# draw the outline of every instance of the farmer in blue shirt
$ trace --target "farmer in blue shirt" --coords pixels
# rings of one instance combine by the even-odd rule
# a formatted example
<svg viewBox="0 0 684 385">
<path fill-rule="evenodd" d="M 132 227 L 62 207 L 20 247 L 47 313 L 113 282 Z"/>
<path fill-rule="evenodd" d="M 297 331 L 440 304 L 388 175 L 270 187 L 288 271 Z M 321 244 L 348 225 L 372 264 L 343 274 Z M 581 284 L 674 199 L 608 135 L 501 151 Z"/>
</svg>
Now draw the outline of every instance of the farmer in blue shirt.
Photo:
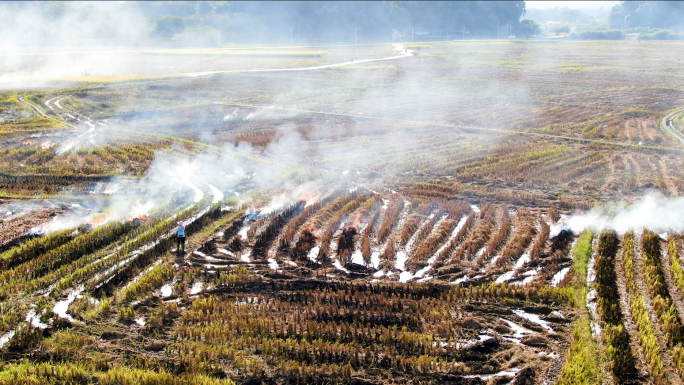
<svg viewBox="0 0 684 385">
<path fill-rule="evenodd" d="M 182 250 L 184 253 L 185 249 L 185 240 L 186 236 L 185 231 L 185 227 L 182 221 L 180 221 L 176 224 L 178 224 L 177 231 L 177 253 L 180 253 L 181 247 L 182 244 Z"/>
</svg>

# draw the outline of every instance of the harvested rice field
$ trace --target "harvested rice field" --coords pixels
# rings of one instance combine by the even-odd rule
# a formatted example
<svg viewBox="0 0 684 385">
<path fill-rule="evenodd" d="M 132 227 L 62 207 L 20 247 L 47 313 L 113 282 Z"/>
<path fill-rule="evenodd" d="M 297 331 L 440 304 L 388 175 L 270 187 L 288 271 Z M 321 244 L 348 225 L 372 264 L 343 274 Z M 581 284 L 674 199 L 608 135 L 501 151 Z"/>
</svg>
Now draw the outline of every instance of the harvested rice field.
<svg viewBox="0 0 684 385">
<path fill-rule="evenodd" d="M 30 77 L 4 84 L 0 104 L 0 384 L 471 384 L 684 383 L 684 215 L 684 129 L 684 79 L 682 42 L 588 41 L 530 39 L 329 46 L 308 53 L 223 54 L 219 51 L 115 53 L 115 62 L 80 54 L 93 62 L 93 75 Z M 9 75 L 37 60 L 31 55 L 2 60 L 0 71 Z M 183 248 L 176 242 L 179 221 L 186 234 Z"/>
</svg>

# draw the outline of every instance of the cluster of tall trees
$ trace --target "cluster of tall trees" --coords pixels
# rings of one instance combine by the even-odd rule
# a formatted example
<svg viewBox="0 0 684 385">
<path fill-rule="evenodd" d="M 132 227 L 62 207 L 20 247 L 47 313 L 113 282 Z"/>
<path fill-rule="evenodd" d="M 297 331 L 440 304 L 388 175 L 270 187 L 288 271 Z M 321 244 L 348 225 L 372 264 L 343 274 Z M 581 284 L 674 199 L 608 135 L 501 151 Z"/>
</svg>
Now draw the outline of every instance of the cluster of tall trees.
<svg viewBox="0 0 684 385">
<path fill-rule="evenodd" d="M 680 1 L 623 1 L 611 9 L 610 18 L 611 28 L 650 27 L 656 29 L 670 29 L 679 30 L 684 14 L 684 2 Z"/>
<path fill-rule="evenodd" d="M 308 41 L 316 39 L 320 41 L 349 41 L 354 39 L 354 31 L 365 40 L 388 40 L 395 34 L 394 38 L 398 40 L 403 33 L 405 40 L 413 33 L 446 32 L 457 32 L 459 36 L 484 37 L 495 37 L 509 25 L 516 29 L 525 13 L 525 1 L 405 1 L 401 2 L 355 1 L 315 1 L 266 1 L 262 2 L 230 2 L 232 14 L 233 32 L 237 39 L 265 39 L 274 40 L 285 36 L 288 41 L 291 28 L 294 34 L 298 32 L 299 38 Z"/>
</svg>

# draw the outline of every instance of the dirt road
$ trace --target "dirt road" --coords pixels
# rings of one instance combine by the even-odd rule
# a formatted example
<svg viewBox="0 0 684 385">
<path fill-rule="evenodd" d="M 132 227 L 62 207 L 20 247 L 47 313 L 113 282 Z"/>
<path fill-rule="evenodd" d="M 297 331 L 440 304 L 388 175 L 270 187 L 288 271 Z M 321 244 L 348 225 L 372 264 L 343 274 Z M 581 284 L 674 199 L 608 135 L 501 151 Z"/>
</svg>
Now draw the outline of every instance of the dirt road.
<svg viewBox="0 0 684 385">
<path fill-rule="evenodd" d="M 31 103 L 26 101 L 23 96 L 18 98 L 18 99 L 21 103 L 26 105 L 33 109 L 35 111 L 41 116 L 48 119 L 58 123 L 63 124 L 71 128 L 76 128 L 75 126 L 60 120 L 58 120 L 46 114 L 37 106 Z"/>
<path fill-rule="evenodd" d="M 662 118 L 661 124 L 662 128 L 680 142 L 681 145 L 684 146 L 684 135 L 675 128 L 672 122 L 675 116 L 676 116 L 684 111 L 684 108 L 671 113 Z"/>
<path fill-rule="evenodd" d="M 187 73 L 184 75 L 191 77 L 205 76 L 223 73 L 240 73 L 263 72 L 283 72 L 306 71 L 337 67 L 347 65 L 352 65 L 372 62 L 392 60 L 405 58 L 413 56 L 413 51 L 405 49 L 402 45 L 394 44 L 394 49 L 400 52 L 404 51 L 406 52 L 399 55 L 375 59 L 367 59 L 354 61 L 354 60 L 347 62 L 332 64 L 310 67 L 292 68 L 270 69 L 237 70 L 213 71 L 191 73 Z"/>
</svg>

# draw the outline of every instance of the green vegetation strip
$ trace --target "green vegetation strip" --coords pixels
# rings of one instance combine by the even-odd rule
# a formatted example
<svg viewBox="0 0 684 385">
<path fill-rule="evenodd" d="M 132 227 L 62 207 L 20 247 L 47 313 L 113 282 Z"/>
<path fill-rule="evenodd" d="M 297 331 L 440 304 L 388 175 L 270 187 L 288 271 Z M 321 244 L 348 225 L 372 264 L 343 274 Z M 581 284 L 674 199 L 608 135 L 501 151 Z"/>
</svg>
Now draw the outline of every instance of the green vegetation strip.
<svg viewBox="0 0 684 385">
<path fill-rule="evenodd" d="M 66 276 L 59 282 L 58 287 L 63 288 L 71 287 L 76 283 L 94 276 L 98 272 L 113 268 L 132 256 L 131 254 L 137 251 L 146 251 L 156 246 L 160 237 L 167 235 L 174 228 L 176 223 L 181 220 L 186 220 L 200 211 L 202 200 L 198 204 L 180 212 L 167 219 L 153 223 L 142 229 L 136 236 L 126 240 L 117 251 L 115 255 L 105 258 L 98 259 L 97 257 L 91 258 L 94 263 L 87 263 L 82 265 L 70 275 Z M 91 289 L 98 285 L 101 280 L 108 279 L 105 275 L 88 282 L 87 289 Z M 145 246 L 149 246 L 146 250 L 142 250 Z"/>
<path fill-rule="evenodd" d="M 566 361 L 557 380 L 557 384 L 601 384 L 602 374 L 600 364 L 600 350 L 596 341 L 591 335 L 591 322 L 589 314 L 585 313 L 575 324 L 571 346 L 566 356 Z M 586 311 L 586 302 L 587 290 L 586 281 L 588 266 L 592 253 L 593 231 L 587 230 L 581 234 L 572 251 L 574 256 L 572 270 L 572 279 L 566 289 L 571 291 L 570 295 L 576 307 Z"/>
<path fill-rule="evenodd" d="M 102 226 L 87 234 L 82 235 L 65 244 L 34 259 L 30 260 L 0 274 L 0 298 L 5 299 L 29 288 L 23 283 L 28 283 L 80 258 L 101 248 L 115 241 L 133 229 L 132 221 L 121 223 L 114 223 Z"/>
<path fill-rule="evenodd" d="M 4 253 L 0 254 L 0 271 L 5 271 L 33 259 L 38 256 L 60 246 L 61 246 L 75 238 L 71 235 L 75 230 L 66 230 L 53 233 L 43 237 L 32 239 L 14 248 L 9 250 Z"/>
<path fill-rule="evenodd" d="M 573 299 L 576 306 L 583 310 L 586 310 L 586 305 L 587 289 L 586 282 L 588 266 L 592 253 L 592 244 L 594 233 L 589 230 L 585 230 L 580 236 L 572 251 L 574 256 L 572 268 L 572 278 L 569 286 L 567 286 L 572 292 Z"/>
<path fill-rule="evenodd" d="M 583 314 L 577 322 L 573 331 L 573 339 L 569 350 L 567 354 L 566 362 L 562 369 L 560 376 L 555 383 L 559 385 L 573 385 L 577 384 L 596 385 L 602 384 L 601 377 L 601 370 L 598 359 L 599 353 L 599 348 L 591 333 L 590 319 L 588 314 Z"/>
<path fill-rule="evenodd" d="M 143 274 L 141 278 L 132 284 L 124 288 L 117 297 L 120 302 L 129 302 L 144 293 L 149 293 L 161 287 L 164 282 L 172 278 L 174 274 L 174 268 L 171 266 L 163 266 L 159 265 L 153 267 L 151 270 Z"/>
<path fill-rule="evenodd" d="M 150 385 L 154 384 L 175 385 L 236 385 L 231 379 L 218 379 L 199 374 L 186 374 L 179 376 L 167 372 L 120 367 L 116 367 L 103 372 L 96 364 L 48 363 L 31 364 L 26 361 L 19 364 L 9 365 L 0 372 L 0 385 L 33 384 L 71 384 L 126 385 L 143 384 Z"/>
</svg>

